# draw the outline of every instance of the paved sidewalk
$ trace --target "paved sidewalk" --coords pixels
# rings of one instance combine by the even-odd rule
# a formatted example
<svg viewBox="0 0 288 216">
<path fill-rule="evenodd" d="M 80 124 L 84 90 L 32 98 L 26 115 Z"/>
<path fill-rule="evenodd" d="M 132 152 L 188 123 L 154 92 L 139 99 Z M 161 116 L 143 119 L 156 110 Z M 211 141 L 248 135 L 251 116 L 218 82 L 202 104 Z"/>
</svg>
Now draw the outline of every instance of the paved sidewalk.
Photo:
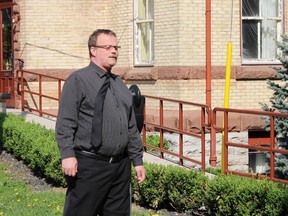
<svg viewBox="0 0 288 216">
<path fill-rule="evenodd" d="M 28 112 L 24 112 L 19 109 L 11 109 L 7 108 L 6 111 L 8 113 L 12 113 L 25 117 L 26 121 L 38 123 L 44 126 L 48 129 L 55 129 L 56 120 L 57 119 L 53 117 L 49 118 L 41 117 L 35 114 Z M 153 163 L 165 165 L 176 165 L 177 167 L 177 164 L 160 158 L 156 156 L 149 154 L 145 152 L 143 157 L 144 161 L 148 162 L 149 163 Z"/>
</svg>

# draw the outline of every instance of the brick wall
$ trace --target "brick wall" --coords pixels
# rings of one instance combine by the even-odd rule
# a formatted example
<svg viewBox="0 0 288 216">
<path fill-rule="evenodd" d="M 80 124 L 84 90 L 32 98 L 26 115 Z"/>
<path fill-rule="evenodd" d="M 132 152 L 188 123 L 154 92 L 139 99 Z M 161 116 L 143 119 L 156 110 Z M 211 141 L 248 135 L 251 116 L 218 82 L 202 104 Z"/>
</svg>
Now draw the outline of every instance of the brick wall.
<svg viewBox="0 0 288 216">
<path fill-rule="evenodd" d="M 62 69 L 82 67 L 88 63 L 89 59 L 87 45 L 88 38 L 92 31 L 99 27 L 106 27 L 108 14 L 106 1 L 101 1 L 87 0 L 83 1 L 67 0 L 60 0 L 38 1 L 27 0 L 23 1 L 20 1 L 21 14 L 20 29 L 21 34 L 20 39 L 22 57 L 25 62 L 25 68 L 42 69 L 60 68 Z"/>
<path fill-rule="evenodd" d="M 171 81 L 159 80 L 155 82 L 138 82 L 137 84 L 140 89 L 142 94 L 155 96 L 198 103 L 202 104 L 206 104 L 206 93 L 205 95 L 206 87 L 205 80 L 179 80 Z M 262 81 L 241 81 L 231 80 L 230 87 L 230 100 L 229 107 L 233 108 L 246 109 L 261 109 L 261 105 L 258 103 L 269 103 L 269 99 L 272 95 L 272 91 L 267 88 L 266 82 Z M 212 107 L 224 107 L 224 98 L 225 80 L 212 80 Z M 159 107 L 158 101 L 150 101 L 151 103 L 147 107 Z M 170 104 L 165 108 L 176 108 L 174 104 Z M 130 86 L 134 82 L 128 82 L 127 85 Z"/>
<path fill-rule="evenodd" d="M 205 65 L 206 61 L 206 44 L 205 40 L 206 36 L 206 17 L 205 15 L 206 5 L 205 1 L 200 0 L 192 2 L 189 0 L 177 1 L 169 0 L 164 3 L 159 1 L 155 2 L 155 66 L 166 66 L 170 65 L 193 66 Z M 227 43 L 230 39 L 231 9 L 231 4 L 224 4 L 219 1 L 213 1 L 211 6 L 212 28 L 211 36 L 212 56 L 212 65 L 226 65 L 226 55 Z M 236 65 L 240 65 L 240 21 L 239 1 L 234 1 L 232 24 L 231 40 L 233 44 L 233 63 Z"/>
<path fill-rule="evenodd" d="M 24 1 L 19 1 L 21 12 L 20 30 L 21 34 L 20 38 L 22 58 L 25 59 L 25 67 L 34 69 L 59 68 L 78 68 L 87 64 L 88 59 L 87 40 L 92 31 L 98 28 L 112 28 L 117 34 L 122 47 L 120 56 L 118 66 L 133 67 L 133 4 L 131 0 L 99 1 L 101 0 L 53 0 L 36 2 L 31 0 Z M 205 11 L 206 2 L 201 0 L 196 0 L 192 2 L 189 0 L 178 1 L 174 0 L 168 0 L 164 2 L 160 1 L 156 1 L 154 6 L 155 10 L 155 66 L 163 66 L 174 65 L 178 66 L 197 65 L 205 65 L 205 37 L 206 31 L 205 27 L 206 21 Z M 226 61 L 226 53 L 227 43 L 231 37 L 233 45 L 233 65 L 241 65 L 240 47 L 241 43 L 240 38 L 241 33 L 240 6 L 240 1 L 234 1 L 233 10 L 231 14 L 232 4 L 230 2 L 226 4 L 219 0 L 212 2 L 211 8 L 212 26 L 212 65 L 225 65 Z M 286 15 L 288 8 L 288 1 L 285 1 Z M 231 21 L 231 15 L 232 13 L 233 17 Z"/>
<path fill-rule="evenodd" d="M 155 82 L 151 81 L 142 81 L 137 83 L 140 90 L 143 95 L 163 97 L 166 98 L 191 102 L 202 104 L 206 104 L 205 84 L 205 80 L 177 80 L 173 81 L 159 80 Z M 260 81 L 241 81 L 231 80 L 230 95 L 230 108 L 249 109 L 261 109 L 261 105 L 258 103 L 269 103 L 269 99 L 272 95 L 272 91 L 267 88 L 266 82 Z M 212 80 L 212 107 L 223 107 L 224 103 L 224 92 L 225 80 Z M 42 83 L 45 88 L 42 88 L 42 94 L 48 95 L 57 98 L 57 82 L 47 82 Z M 38 96 L 25 93 L 26 104 L 32 108 L 39 108 L 39 98 Z M 57 109 L 59 104 L 55 100 L 43 98 L 43 109 Z M 29 82 L 26 88 L 37 93 L 39 88 L 38 82 Z M 149 99 L 146 106 L 150 109 L 154 109 L 159 107 L 159 101 Z M 165 109 L 178 110 L 178 104 L 174 103 L 165 103 Z M 199 110 L 197 107 L 191 106 L 187 106 L 187 110 Z M 127 86 L 129 87 L 135 82 L 127 82 Z"/>
<path fill-rule="evenodd" d="M 88 60 L 87 40 L 92 31 L 98 28 L 112 28 L 117 34 L 122 47 L 117 67 L 133 67 L 133 2 L 129 0 L 102 1 L 98 0 L 53 0 L 37 2 L 31 0 L 19 1 L 21 18 L 20 25 L 20 34 L 21 56 L 25 61 L 25 69 L 64 69 L 79 68 L 87 65 Z M 206 32 L 206 2 L 201 0 L 192 1 L 188 0 L 179 1 L 173 0 L 155 1 L 154 5 L 155 53 L 155 66 L 205 66 L 206 60 L 206 46 L 205 42 Z M 241 65 L 241 36 L 240 1 L 234 1 L 233 12 L 231 14 L 232 3 L 223 4 L 221 0 L 211 1 L 211 26 L 212 66 L 225 66 L 227 43 L 231 39 L 233 46 L 232 65 Z M 285 2 L 286 15 L 288 8 L 288 1 Z"/>
<path fill-rule="evenodd" d="M 95 0 L 52 0 L 42 1 L 24 0 L 19 2 L 21 19 L 20 24 L 20 53 L 25 62 L 25 70 L 47 70 L 47 73 L 60 69 L 74 70 L 87 65 L 89 61 L 88 57 L 87 42 L 89 36 L 96 28 L 111 28 L 116 32 L 122 46 L 116 69 L 125 73 L 130 74 L 130 78 L 123 76 L 128 85 L 132 83 L 138 84 L 143 94 L 152 95 L 201 103 L 205 103 L 205 75 L 206 53 L 205 37 L 206 31 L 205 1 L 199 0 L 180 0 L 154 1 L 155 13 L 154 17 L 155 41 L 155 67 L 133 68 L 133 0 L 109 0 L 105 1 Z M 211 12 L 212 20 L 212 67 L 220 67 L 220 73 L 218 77 L 214 69 L 212 72 L 212 107 L 223 106 L 225 68 L 227 43 L 230 39 L 231 9 L 231 2 L 223 4 L 223 0 L 212 1 Z M 268 90 L 265 77 L 261 77 L 262 80 L 258 80 L 263 71 L 255 69 L 246 70 L 247 74 L 257 71 L 257 80 L 249 79 L 231 79 L 230 107 L 258 109 L 260 107 L 259 102 L 267 102 L 271 94 Z M 231 38 L 233 43 L 232 66 L 244 68 L 241 64 L 240 36 L 241 34 L 240 1 L 234 1 Z M 165 74 L 166 70 L 160 75 L 154 75 L 162 67 L 170 68 L 169 76 Z M 135 76 L 134 70 L 141 70 L 143 75 Z M 286 15 L 288 8 L 288 1 L 285 1 Z M 182 77 L 177 77 L 178 72 Z M 149 78 L 145 76 L 149 72 Z M 47 82 L 46 88 L 50 88 Z M 286 29 L 288 25 L 286 20 Z"/>
<path fill-rule="evenodd" d="M 155 56 L 155 66 L 160 66 L 164 65 L 168 66 L 175 65 L 179 65 L 180 45 L 180 36 L 182 32 L 180 30 L 179 1 L 175 0 L 168 0 L 164 3 L 160 1 L 156 1 L 154 6 L 155 10 L 154 18 L 155 40 L 154 44 Z"/>
<path fill-rule="evenodd" d="M 133 50 L 132 46 L 133 26 L 132 22 L 133 14 L 133 6 L 129 0 L 106 1 L 94 0 L 61 0 L 59 1 L 53 0 L 37 2 L 31 0 L 19 1 L 21 10 L 20 37 L 21 58 L 25 59 L 25 69 L 77 69 L 86 66 L 89 62 L 89 57 L 87 45 L 89 35 L 97 28 L 109 28 L 115 31 L 119 40 L 121 36 L 120 44 L 122 47 L 119 59 L 118 66 L 132 65 L 133 59 Z"/>
<path fill-rule="evenodd" d="M 121 47 L 117 65 L 119 67 L 127 67 L 127 66 L 131 67 L 133 64 L 133 4 L 131 0 L 115 0 L 110 2 L 112 4 L 108 4 L 106 8 L 109 10 L 108 15 L 107 26 L 116 32 L 118 38 L 119 44 Z M 97 6 L 96 3 L 94 10 Z M 93 2 L 98 2 L 97 0 Z"/>
</svg>

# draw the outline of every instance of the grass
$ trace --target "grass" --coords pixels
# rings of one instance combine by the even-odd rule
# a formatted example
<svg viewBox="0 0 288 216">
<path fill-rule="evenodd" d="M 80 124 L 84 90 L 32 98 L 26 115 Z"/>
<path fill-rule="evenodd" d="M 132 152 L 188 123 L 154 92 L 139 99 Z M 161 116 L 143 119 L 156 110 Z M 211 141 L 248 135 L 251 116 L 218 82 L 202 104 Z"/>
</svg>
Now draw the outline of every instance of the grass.
<svg viewBox="0 0 288 216">
<path fill-rule="evenodd" d="M 146 142 L 146 143 L 159 148 L 160 146 L 160 136 L 156 135 L 149 135 L 148 137 L 147 135 Z M 169 145 L 168 141 L 164 139 L 163 144 L 165 145 L 163 146 L 165 150 L 168 150 L 169 149 Z M 152 152 L 158 151 L 152 148 L 147 147 L 147 151 Z"/>
<path fill-rule="evenodd" d="M 11 175 L 7 174 L 7 167 L 5 163 L 0 163 L 0 216 L 35 216 L 61 216 L 63 212 L 63 208 L 65 195 L 65 192 L 45 191 L 40 191 L 42 192 L 32 190 L 30 187 L 23 182 L 16 179 Z M 147 210 L 147 212 L 141 212 L 134 210 L 132 212 L 132 216 L 165 216 L 151 213 Z"/>
<path fill-rule="evenodd" d="M 7 168 L 4 164 L 0 163 L 0 216 L 8 216 L 21 215 L 25 216 L 31 215 L 52 216 L 62 215 L 63 204 L 65 195 L 60 192 L 47 191 L 43 192 L 37 192 L 30 189 L 25 183 L 13 178 L 6 173 Z"/>
</svg>

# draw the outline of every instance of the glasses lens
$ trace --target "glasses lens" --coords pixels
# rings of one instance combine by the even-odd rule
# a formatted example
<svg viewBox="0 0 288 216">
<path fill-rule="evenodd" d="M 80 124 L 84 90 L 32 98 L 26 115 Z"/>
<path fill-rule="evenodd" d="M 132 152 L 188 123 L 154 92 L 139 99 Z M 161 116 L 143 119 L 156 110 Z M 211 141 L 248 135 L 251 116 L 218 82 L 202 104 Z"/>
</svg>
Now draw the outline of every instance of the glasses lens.
<svg viewBox="0 0 288 216">
<path fill-rule="evenodd" d="M 111 50 L 113 47 L 116 51 L 121 47 L 118 46 L 109 46 L 109 50 Z"/>
<path fill-rule="evenodd" d="M 97 45 L 94 47 L 101 48 L 102 48 L 108 51 L 111 51 L 112 49 L 113 47 L 117 52 L 119 48 L 122 48 L 120 46 L 106 45 Z"/>
</svg>

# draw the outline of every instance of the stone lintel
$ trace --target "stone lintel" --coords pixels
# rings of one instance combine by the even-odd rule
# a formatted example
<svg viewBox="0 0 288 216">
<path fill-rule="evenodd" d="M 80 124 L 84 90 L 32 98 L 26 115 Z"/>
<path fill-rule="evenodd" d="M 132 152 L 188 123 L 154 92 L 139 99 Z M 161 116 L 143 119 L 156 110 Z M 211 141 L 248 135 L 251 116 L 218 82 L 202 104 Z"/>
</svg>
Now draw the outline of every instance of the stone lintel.
<svg viewBox="0 0 288 216">
<path fill-rule="evenodd" d="M 111 70 L 118 75 L 124 80 L 128 81 L 132 81 L 139 80 L 137 81 L 149 80 L 153 81 L 160 80 L 181 80 L 202 79 L 206 79 L 206 66 L 166 66 L 144 67 L 136 67 L 132 68 L 126 67 L 115 67 Z M 231 79 L 242 80 L 257 80 L 276 79 L 276 71 L 270 65 L 262 66 L 256 65 L 258 66 L 232 66 L 231 71 Z M 26 69 L 29 71 L 62 78 L 67 78 L 75 69 Z M 211 66 L 211 79 L 225 79 L 226 70 L 226 66 Z M 27 75 L 28 81 L 37 81 L 38 79 L 36 75 Z M 276 65 L 273 67 L 281 67 L 281 65 Z"/>
</svg>

